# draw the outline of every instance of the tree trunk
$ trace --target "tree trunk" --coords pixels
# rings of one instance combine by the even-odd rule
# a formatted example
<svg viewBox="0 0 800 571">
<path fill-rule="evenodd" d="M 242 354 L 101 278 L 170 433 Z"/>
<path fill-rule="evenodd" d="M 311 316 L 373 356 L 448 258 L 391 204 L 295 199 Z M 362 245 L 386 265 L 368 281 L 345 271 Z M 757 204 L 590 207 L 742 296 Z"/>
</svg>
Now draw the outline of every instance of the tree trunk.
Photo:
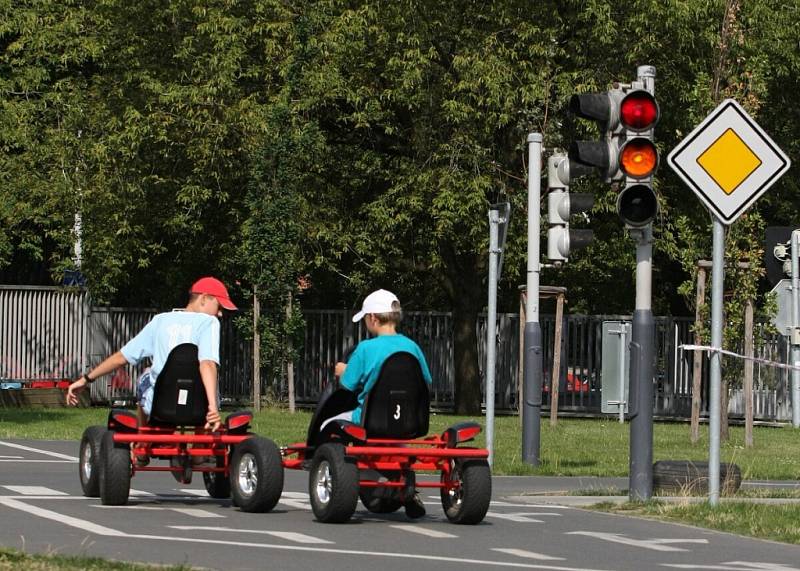
<svg viewBox="0 0 800 571">
<path fill-rule="evenodd" d="M 477 345 L 477 329 L 476 325 L 479 307 L 477 303 L 470 304 L 462 298 L 462 303 L 454 302 L 453 311 L 454 346 L 454 357 L 455 377 L 454 381 L 455 399 L 455 413 L 462 415 L 481 415 L 481 392 Z"/>
</svg>

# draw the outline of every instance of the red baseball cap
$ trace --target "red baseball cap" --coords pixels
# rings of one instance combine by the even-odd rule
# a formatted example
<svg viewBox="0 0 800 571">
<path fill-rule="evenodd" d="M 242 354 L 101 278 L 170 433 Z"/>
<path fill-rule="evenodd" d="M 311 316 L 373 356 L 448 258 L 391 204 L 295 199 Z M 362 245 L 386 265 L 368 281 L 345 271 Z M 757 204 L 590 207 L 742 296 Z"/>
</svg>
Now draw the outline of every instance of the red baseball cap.
<svg viewBox="0 0 800 571">
<path fill-rule="evenodd" d="M 235 311 L 239 310 L 231 300 L 227 290 L 223 283 L 219 280 L 213 277 L 203 277 L 195 282 L 190 289 L 190 293 L 197 294 L 204 294 L 211 295 L 216 298 L 222 307 L 227 310 Z"/>
</svg>

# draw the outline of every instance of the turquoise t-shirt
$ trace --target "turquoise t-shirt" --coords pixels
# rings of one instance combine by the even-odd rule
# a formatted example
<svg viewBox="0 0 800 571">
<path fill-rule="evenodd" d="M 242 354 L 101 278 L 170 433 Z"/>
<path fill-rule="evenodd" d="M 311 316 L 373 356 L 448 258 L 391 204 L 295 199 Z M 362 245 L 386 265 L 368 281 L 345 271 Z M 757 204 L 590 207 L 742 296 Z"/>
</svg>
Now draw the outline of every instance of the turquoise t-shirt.
<svg viewBox="0 0 800 571">
<path fill-rule="evenodd" d="M 144 358 L 152 357 L 151 374 L 157 378 L 173 348 L 184 343 L 190 343 L 198 346 L 198 360 L 212 360 L 219 365 L 220 323 L 216 317 L 204 313 L 185 311 L 175 311 L 156 315 L 140 332 L 120 350 L 128 362 L 135 365 Z"/>
<path fill-rule="evenodd" d="M 433 381 L 425 358 L 419 346 L 412 340 L 401 334 L 382 335 L 360 342 L 352 354 L 340 382 L 343 387 L 357 394 L 358 406 L 353 412 L 352 422 L 360 424 L 365 401 L 368 394 L 377 381 L 381 368 L 385 360 L 392 355 L 399 352 L 407 352 L 415 356 L 420 363 L 424 379 L 430 385 Z"/>
</svg>

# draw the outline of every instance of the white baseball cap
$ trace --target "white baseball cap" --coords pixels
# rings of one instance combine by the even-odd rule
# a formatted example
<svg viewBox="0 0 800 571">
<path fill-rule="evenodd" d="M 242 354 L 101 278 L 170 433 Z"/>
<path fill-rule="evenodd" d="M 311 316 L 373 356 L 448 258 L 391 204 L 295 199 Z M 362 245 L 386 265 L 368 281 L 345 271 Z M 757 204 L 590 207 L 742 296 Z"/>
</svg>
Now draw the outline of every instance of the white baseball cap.
<svg viewBox="0 0 800 571">
<path fill-rule="evenodd" d="M 367 314 L 379 314 L 388 313 L 393 312 L 392 303 L 396 301 L 399 305 L 399 300 L 393 293 L 383 289 L 379 289 L 371 293 L 364 299 L 361 310 L 353 316 L 352 321 L 355 323 L 361 320 Z"/>
</svg>

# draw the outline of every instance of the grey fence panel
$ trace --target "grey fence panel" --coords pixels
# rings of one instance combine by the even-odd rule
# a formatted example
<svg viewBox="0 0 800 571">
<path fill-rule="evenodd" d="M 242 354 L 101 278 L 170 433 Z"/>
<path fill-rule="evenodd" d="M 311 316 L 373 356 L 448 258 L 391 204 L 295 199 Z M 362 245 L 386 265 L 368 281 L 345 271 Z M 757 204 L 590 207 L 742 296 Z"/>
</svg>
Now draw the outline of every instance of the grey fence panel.
<svg viewBox="0 0 800 571">
<path fill-rule="evenodd" d="M 40 287 L 16 287 L 0 286 L 0 379 L 27 382 L 37 380 L 59 380 L 76 378 L 85 368 L 86 318 L 88 312 L 86 292 Z"/>
</svg>

